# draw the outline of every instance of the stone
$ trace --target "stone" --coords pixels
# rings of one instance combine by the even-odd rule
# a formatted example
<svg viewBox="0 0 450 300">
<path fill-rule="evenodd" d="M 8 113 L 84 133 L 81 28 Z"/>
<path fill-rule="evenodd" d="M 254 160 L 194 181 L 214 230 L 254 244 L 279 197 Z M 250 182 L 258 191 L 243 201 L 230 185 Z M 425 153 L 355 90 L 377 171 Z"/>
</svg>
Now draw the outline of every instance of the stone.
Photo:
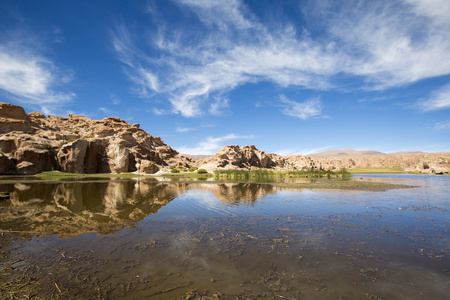
<svg viewBox="0 0 450 300">
<path fill-rule="evenodd" d="M 28 148 L 20 148 L 15 152 L 15 157 L 18 163 L 17 168 L 20 174 L 35 174 L 44 171 L 50 171 L 56 167 L 56 162 L 53 153 L 49 150 L 44 149 Z M 26 168 L 18 166 L 23 162 L 22 166 L 26 166 Z M 25 162 L 31 163 L 32 165 L 25 164 Z"/>
<path fill-rule="evenodd" d="M 160 169 L 156 164 L 155 162 L 150 161 L 146 160 L 142 160 L 140 163 L 139 168 L 139 172 L 142 174 L 153 174 L 159 171 Z"/>
<path fill-rule="evenodd" d="M 14 105 L 7 103 L 0 102 L 0 134 L 2 134 L 14 131 L 32 131 L 30 119 L 22 107 Z"/>
<path fill-rule="evenodd" d="M 2 154 L 0 154 L 0 175 L 5 175 L 16 174 L 17 172 L 16 166 L 17 162 L 16 160 L 8 157 Z"/>
<path fill-rule="evenodd" d="M 37 173 L 36 170 L 37 169 L 35 164 L 31 162 L 27 161 L 23 161 L 19 163 L 16 168 L 17 168 L 19 174 L 26 175 L 32 175 Z"/>
<path fill-rule="evenodd" d="M 81 139 L 74 142 L 71 142 L 62 146 L 57 155 L 58 161 L 60 167 L 62 172 L 77 173 L 84 173 L 84 162 L 86 155 L 87 148 L 89 144 L 88 140 Z"/>
<path fill-rule="evenodd" d="M 84 161 L 84 173 L 90 174 L 101 173 L 100 170 L 105 168 L 101 166 L 105 164 L 106 155 L 104 146 L 98 141 L 90 141 L 87 147 L 85 156 Z"/>
</svg>

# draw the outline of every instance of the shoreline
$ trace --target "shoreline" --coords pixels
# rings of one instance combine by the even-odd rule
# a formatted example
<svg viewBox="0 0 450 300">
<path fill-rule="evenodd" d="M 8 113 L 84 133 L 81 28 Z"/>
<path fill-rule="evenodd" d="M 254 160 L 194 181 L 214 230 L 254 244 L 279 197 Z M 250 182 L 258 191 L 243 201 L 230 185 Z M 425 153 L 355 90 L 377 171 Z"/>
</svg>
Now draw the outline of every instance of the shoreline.
<svg viewBox="0 0 450 300">
<path fill-rule="evenodd" d="M 103 181 L 107 182 L 111 180 L 127 180 L 140 179 L 149 180 L 149 183 L 182 184 L 224 184 L 228 183 L 245 184 L 264 184 L 282 188 L 303 189 L 330 189 L 362 191 L 384 191 L 394 189 L 404 189 L 417 187 L 408 185 L 379 182 L 358 181 L 357 178 L 335 179 L 318 178 L 312 180 L 309 178 L 298 178 L 312 181 L 298 183 L 272 182 L 265 180 L 258 181 L 256 180 L 225 180 L 222 178 L 214 178 L 213 174 L 181 174 L 179 173 L 168 176 L 163 176 L 166 174 L 156 175 L 124 174 L 111 174 L 107 173 L 101 174 L 69 174 L 61 173 L 65 175 L 52 173 L 52 174 L 23 175 L 13 176 L 5 175 L 0 177 L 0 184 L 31 183 L 35 183 L 80 182 L 86 182 L 93 181 L 98 182 Z M 372 173 L 376 175 L 381 173 Z"/>
</svg>

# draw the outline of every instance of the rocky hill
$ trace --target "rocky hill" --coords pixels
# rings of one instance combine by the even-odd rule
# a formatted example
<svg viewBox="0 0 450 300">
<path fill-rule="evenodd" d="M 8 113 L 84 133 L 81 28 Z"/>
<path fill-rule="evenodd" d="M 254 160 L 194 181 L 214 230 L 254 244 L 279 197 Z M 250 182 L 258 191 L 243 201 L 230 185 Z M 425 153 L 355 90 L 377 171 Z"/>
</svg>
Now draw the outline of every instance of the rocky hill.
<svg viewBox="0 0 450 300">
<path fill-rule="evenodd" d="M 405 169 L 405 171 L 427 174 L 448 174 L 450 167 L 450 153 L 421 153 L 384 154 L 382 153 L 376 154 L 375 150 L 368 153 L 359 153 L 355 155 L 350 155 L 351 151 L 347 151 L 347 155 L 339 155 L 341 150 L 334 152 L 330 152 L 330 156 L 310 156 L 296 155 L 282 156 L 261 151 L 254 146 L 247 146 L 241 147 L 234 145 L 224 147 L 217 152 L 214 156 L 198 161 L 197 165 L 201 168 L 211 171 L 218 169 L 244 170 L 259 169 L 286 170 L 333 170 L 361 168 L 391 168 L 396 167 Z"/>
<path fill-rule="evenodd" d="M 100 120 L 95 120 L 82 116 L 70 114 L 68 118 L 53 116 L 46 116 L 38 112 L 25 113 L 23 107 L 0 102 L 0 174 L 35 174 L 43 171 L 58 170 L 74 173 L 112 173 L 135 172 L 143 174 L 153 174 L 159 171 L 169 172 L 171 166 L 186 167 L 193 165 L 211 171 L 218 169 L 232 169 L 243 170 L 260 169 L 283 170 L 331 170 L 382 167 L 399 167 L 411 172 L 445 174 L 450 172 L 450 153 L 407 153 L 385 154 L 373 151 L 337 150 L 327 151 L 318 155 L 305 156 L 299 155 L 282 156 L 258 150 L 255 146 L 240 147 L 236 145 L 223 147 L 215 155 L 198 160 L 182 155 L 167 145 L 158 137 L 154 137 L 140 128 L 139 124 L 130 124 L 118 118 L 110 117 Z"/>
<path fill-rule="evenodd" d="M 80 115 L 71 115 L 67 118 L 52 116 L 47 117 L 41 113 L 37 112 L 26 113 L 22 107 L 0 102 L 0 174 L 35 174 L 42 171 L 59 170 L 66 172 L 81 173 L 112 173 L 135 172 L 147 174 L 152 174 L 160 170 L 169 170 L 168 166 L 188 166 L 192 161 L 167 145 L 158 137 L 153 136 L 139 128 L 139 124 L 131 125 L 125 121 L 114 117 L 109 117 L 102 120 L 94 120 Z"/>
</svg>

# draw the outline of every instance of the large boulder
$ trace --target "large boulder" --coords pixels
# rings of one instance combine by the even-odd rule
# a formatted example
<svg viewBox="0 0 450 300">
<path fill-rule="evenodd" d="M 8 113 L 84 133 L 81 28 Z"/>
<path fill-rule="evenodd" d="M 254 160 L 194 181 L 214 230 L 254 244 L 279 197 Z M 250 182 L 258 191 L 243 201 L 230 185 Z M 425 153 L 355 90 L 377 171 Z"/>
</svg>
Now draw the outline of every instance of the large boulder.
<svg viewBox="0 0 450 300">
<path fill-rule="evenodd" d="M 18 163 L 17 166 L 18 172 L 21 174 L 35 174 L 44 171 L 49 171 L 55 168 L 56 166 L 55 156 L 51 149 L 47 149 L 25 148 L 20 148 L 15 152 L 15 157 Z"/>
<path fill-rule="evenodd" d="M 110 143 L 106 150 L 106 154 L 108 158 L 109 167 L 112 173 L 121 173 L 133 171 L 136 171 L 135 162 L 134 157 L 128 147 L 123 146 L 123 140 L 113 141 L 115 142 Z"/>
<path fill-rule="evenodd" d="M 139 172 L 142 174 L 153 174 L 159 171 L 160 169 L 154 162 L 146 160 L 142 160 L 140 163 L 139 168 Z"/>
<path fill-rule="evenodd" d="M 82 139 L 69 143 L 62 146 L 57 155 L 58 162 L 62 171 L 66 172 L 75 173 L 84 173 L 84 162 L 86 155 L 86 153 L 89 143 L 87 140 Z"/>
<path fill-rule="evenodd" d="M 443 164 L 430 163 L 429 166 L 430 169 L 436 174 L 442 175 L 447 174 L 449 174 L 449 168 L 448 168 Z"/>
</svg>

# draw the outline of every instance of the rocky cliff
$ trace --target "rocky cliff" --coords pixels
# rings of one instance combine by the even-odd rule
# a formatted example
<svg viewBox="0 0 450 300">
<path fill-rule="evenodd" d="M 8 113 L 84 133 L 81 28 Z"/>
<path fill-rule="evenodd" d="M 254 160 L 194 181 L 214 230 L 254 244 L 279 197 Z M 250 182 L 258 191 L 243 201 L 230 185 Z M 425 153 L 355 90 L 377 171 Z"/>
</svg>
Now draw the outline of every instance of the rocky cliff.
<svg viewBox="0 0 450 300">
<path fill-rule="evenodd" d="M 217 169 L 234 170 L 247 169 L 245 170 L 258 169 L 287 170 L 333 170 L 361 168 L 392 168 L 396 167 L 406 169 L 404 171 L 427 174 L 448 174 L 450 167 L 450 153 L 420 153 L 376 154 L 371 152 L 367 154 L 347 155 L 313 156 L 294 155 L 286 156 L 282 156 L 263 152 L 259 150 L 254 146 L 248 146 L 240 147 L 235 145 L 223 147 L 214 156 L 198 161 L 197 165 L 201 168 L 211 171 Z M 339 150 L 335 153 L 343 152 Z"/>
<path fill-rule="evenodd" d="M 76 173 L 112 173 L 135 172 L 147 174 L 152 174 L 162 169 L 166 169 L 170 166 L 187 166 L 191 163 L 191 159 L 182 155 L 164 143 L 159 137 L 155 137 L 139 128 L 139 124 L 131 125 L 125 121 L 114 117 L 109 117 L 102 120 L 94 120 L 80 115 L 71 115 L 67 118 L 52 116 L 46 116 L 38 112 L 32 112 L 27 115 L 22 107 L 0 102 L 0 174 L 35 174 L 42 171 L 57 170 Z"/>
</svg>

